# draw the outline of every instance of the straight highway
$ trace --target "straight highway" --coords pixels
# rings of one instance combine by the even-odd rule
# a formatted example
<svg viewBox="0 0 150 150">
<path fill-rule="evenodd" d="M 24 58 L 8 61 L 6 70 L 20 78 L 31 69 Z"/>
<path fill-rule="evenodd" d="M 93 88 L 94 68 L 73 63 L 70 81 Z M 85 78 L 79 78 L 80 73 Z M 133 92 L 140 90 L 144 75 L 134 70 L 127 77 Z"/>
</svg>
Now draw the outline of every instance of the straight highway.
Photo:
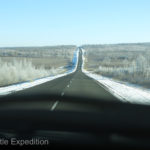
<svg viewBox="0 0 150 150">
<path fill-rule="evenodd" d="M 118 99 L 106 90 L 104 89 L 102 85 L 95 80 L 89 77 L 82 72 L 82 51 L 79 47 L 79 55 L 77 68 L 75 72 L 63 77 L 56 79 L 53 80 L 34 87 L 29 88 L 12 94 L 9 96 L 13 96 L 13 95 L 17 96 L 22 95 L 20 96 L 29 95 L 27 96 L 32 95 L 30 96 L 37 95 L 56 95 L 62 97 L 67 96 L 78 97 L 82 98 L 82 97 L 86 98 L 85 97 L 93 99 L 95 98 L 100 100 L 102 99 L 107 101 L 109 100 L 114 101 L 118 101 Z M 59 101 L 59 99 L 53 99 L 52 103 L 49 106 L 50 110 L 55 110 L 64 105 L 63 102 L 64 101 Z"/>
</svg>

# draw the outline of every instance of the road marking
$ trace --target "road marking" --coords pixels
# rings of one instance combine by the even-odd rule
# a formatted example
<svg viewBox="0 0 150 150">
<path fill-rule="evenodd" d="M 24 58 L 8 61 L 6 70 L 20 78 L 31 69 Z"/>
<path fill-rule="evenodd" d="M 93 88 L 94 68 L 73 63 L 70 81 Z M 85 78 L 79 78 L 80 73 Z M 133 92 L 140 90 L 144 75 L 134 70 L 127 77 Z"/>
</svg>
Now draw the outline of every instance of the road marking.
<svg viewBox="0 0 150 150">
<path fill-rule="evenodd" d="M 52 111 L 55 109 L 59 102 L 60 101 L 57 101 L 52 105 L 51 110 Z"/>
<path fill-rule="evenodd" d="M 62 91 L 61 96 L 64 96 L 65 93 L 63 92 Z"/>
</svg>

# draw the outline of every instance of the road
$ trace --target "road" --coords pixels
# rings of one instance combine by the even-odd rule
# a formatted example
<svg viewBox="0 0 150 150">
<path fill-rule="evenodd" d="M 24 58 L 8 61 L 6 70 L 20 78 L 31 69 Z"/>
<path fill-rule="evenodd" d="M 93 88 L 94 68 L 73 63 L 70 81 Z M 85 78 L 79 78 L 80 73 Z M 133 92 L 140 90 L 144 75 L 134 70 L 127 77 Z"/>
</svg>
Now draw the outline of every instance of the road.
<svg viewBox="0 0 150 150">
<path fill-rule="evenodd" d="M 37 86 L 33 87 L 17 92 L 11 95 L 27 95 L 46 94 L 53 94 L 62 96 L 60 97 L 67 96 L 75 96 L 80 97 L 97 98 L 101 99 L 106 100 L 118 101 L 118 99 L 111 94 L 102 87 L 102 85 L 95 80 L 87 76 L 81 71 L 82 63 L 82 51 L 83 50 L 79 49 L 79 55 L 77 68 L 75 72 L 66 76 L 50 81 Z M 63 101 L 56 100 L 48 107 L 51 107 L 51 110 L 54 110 L 60 107 L 63 105 Z"/>
</svg>

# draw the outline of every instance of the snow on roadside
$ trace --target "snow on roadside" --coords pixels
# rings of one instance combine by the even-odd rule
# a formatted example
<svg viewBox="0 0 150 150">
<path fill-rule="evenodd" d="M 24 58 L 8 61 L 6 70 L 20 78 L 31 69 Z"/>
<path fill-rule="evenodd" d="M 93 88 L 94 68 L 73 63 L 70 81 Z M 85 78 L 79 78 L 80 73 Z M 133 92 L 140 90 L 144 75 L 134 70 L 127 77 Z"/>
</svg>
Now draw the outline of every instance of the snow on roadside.
<svg viewBox="0 0 150 150">
<path fill-rule="evenodd" d="M 54 76 L 51 76 L 39 79 L 35 79 L 34 81 L 21 83 L 16 84 L 4 87 L 0 87 L 0 96 L 3 95 L 7 95 L 12 93 L 15 92 L 22 90 L 39 85 L 46 82 L 62 77 L 75 72 L 77 68 L 78 62 L 79 49 L 76 49 L 74 53 L 73 60 L 74 65 L 68 72 Z"/>
<path fill-rule="evenodd" d="M 82 72 L 84 73 L 91 78 L 92 78 L 98 81 L 103 87 L 104 88 L 119 99 L 124 102 L 127 102 L 141 104 L 150 104 L 150 90 L 148 89 L 147 89 L 133 85 L 133 84 L 126 83 L 105 77 L 89 72 L 84 69 L 84 63 L 85 59 L 84 54 L 85 50 L 82 49 L 82 54 L 83 52 L 82 59 L 83 60 L 82 67 Z"/>
</svg>

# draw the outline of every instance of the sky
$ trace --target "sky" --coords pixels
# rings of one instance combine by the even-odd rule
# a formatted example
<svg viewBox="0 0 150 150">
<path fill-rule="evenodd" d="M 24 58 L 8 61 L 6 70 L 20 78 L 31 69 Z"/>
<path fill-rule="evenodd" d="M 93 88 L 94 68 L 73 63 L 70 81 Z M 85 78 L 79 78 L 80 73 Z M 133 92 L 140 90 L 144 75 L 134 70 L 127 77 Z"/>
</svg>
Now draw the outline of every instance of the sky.
<svg viewBox="0 0 150 150">
<path fill-rule="evenodd" d="M 0 0 L 0 47 L 11 46 L 38 46 L 61 45 L 67 45 L 98 44 L 127 43 L 146 42 L 150 42 L 150 0 Z"/>
</svg>

